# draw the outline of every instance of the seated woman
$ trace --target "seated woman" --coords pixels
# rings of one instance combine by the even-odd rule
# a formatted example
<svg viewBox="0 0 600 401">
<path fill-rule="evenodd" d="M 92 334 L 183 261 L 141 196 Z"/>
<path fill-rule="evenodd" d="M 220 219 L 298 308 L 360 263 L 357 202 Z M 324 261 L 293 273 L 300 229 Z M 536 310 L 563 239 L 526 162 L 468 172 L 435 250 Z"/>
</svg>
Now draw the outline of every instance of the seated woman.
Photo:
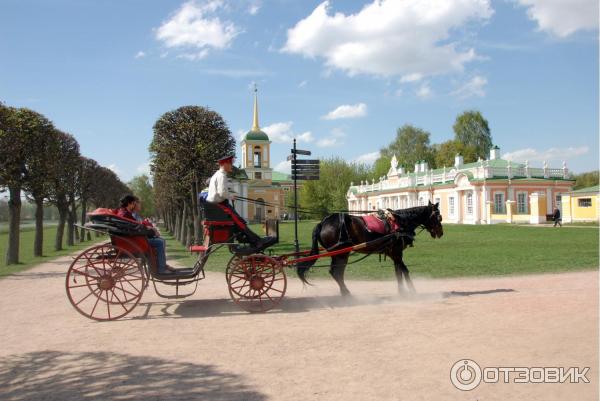
<svg viewBox="0 0 600 401">
<path fill-rule="evenodd" d="M 120 207 L 117 211 L 118 216 L 137 221 L 153 231 L 153 236 L 147 238 L 150 245 L 155 249 L 157 260 L 158 274 L 172 274 L 176 269 L 166 264 L 166 249 L 165 240 L 160 237 L 160 233 L 158 231 L 147 219 L 143 221 L 139 214 L 141 207 L 141 201 L 135 196 L 130 194 L 123 197 L 120 201 Z"/>
</svg>

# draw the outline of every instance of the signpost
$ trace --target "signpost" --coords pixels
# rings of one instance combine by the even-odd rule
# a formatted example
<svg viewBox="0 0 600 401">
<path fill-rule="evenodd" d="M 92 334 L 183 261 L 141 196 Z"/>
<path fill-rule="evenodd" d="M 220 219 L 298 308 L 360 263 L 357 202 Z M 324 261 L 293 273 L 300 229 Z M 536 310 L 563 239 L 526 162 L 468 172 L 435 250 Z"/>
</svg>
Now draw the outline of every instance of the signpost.
<svg viewBox="0 0 600 401">
<path fill-rule="evenodd" d="M 320 161 L 316 159 L 312 160 L 298 160 L 296 156 L 301 155 L 311 156 L 311 152 L 307 150 L 301 150 L 296 148 L 296 139 L 294 139 L 291 151 L 292 154 L 287 157 L 287 161 L 291 161 L 292 173 L 292 178 L 294 182 L 294 216 L 295 238 L 294 243 L 296 252 L 299 252 L 298 231 L 298 213 L 297 190 L 297 180 L 319 180 L 320 168 Z"/>
</svg>

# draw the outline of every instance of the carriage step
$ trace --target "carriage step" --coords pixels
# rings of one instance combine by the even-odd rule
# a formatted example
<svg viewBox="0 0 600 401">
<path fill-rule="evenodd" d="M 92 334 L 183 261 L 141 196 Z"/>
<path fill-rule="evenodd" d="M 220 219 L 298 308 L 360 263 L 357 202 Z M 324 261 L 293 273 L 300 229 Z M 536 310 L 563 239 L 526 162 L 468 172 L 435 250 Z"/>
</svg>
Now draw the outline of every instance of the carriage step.
<svg viewBox="0 0 600 401">
<path fill-rule="evenodd" d="M 205 252 L 207 251 L 207 247 L 202 245 L 193 245 L 189 247 L 189 251 L 195 253 Z"/>
</svg>

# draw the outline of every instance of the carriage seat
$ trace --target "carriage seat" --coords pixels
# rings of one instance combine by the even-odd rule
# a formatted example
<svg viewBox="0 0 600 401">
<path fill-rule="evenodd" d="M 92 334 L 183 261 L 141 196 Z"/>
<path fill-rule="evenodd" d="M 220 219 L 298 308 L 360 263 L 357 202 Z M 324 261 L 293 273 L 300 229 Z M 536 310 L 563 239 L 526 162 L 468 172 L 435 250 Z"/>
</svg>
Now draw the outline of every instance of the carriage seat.
<svg viewBox="0 0 600 401">
<path fill-rule="evenodd" d="M 145 226 L 134 220 L 119 216 L 115 210 L 106 208 L 99 208 L 87 214 L 90 221 L 84 225 L 88 228 L 106 232 L 111 235 L 126 236 L 144 236 L 153 235 L 153 231 Z"/>
<path fill-rule="evenodd" d="M 200 206 L 203 212 L 204 220 L 220 222 L 231 222 L 231 217 L 226 213 L 216 204 L 209 202 L 205 201 L 201 201 Z"/>
</svg>

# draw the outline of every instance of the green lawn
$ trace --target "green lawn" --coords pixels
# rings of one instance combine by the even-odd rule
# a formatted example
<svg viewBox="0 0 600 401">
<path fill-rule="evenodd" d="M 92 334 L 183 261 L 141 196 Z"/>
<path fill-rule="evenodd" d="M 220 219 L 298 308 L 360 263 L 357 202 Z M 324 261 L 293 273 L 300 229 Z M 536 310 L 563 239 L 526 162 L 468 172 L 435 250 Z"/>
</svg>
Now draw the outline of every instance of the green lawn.
<svg viewBox="0 0 600 401">
<path fill-rule="evenodd" d="M 54 251 L 54 241 L 56 233 L 56 227 L 54 223 L 44 229 L 44 236 L 43 257 L 33 258 L 34 227 L 22 227 L 20 241 L 20 264 L 14 265 L 6 266 L 5 261 L 6 250 L 8 241 L 8 235 L 6 231 L 0 231 L 0 277 L 27 269 L 37 264 L 42 263 L 62 255 L 70 254 L 78 250 L 91 246 L 92 242 L 99 240 L 106 240 L 106 237 L 96 239 L 93 235 L 92 241 L 87 241 L 68 248 L 65 246 L 63 250 L 58 252 Z M 69 266 L 65 266 L 65 273 L 67 268 Z"/>
<path fill-rule="evenodd" d="M 414 275 L 432 277 L 474 276 L 572 271 L 598 268 L 598 228 L 593 226 L 582 228 L 548 228 L 506 225 L 444 225 L 444 238 L 433 240 L 425 230 L 418 235 L 414 248 L 408 248 L 405 252 L 404 261 Z M 358 279 L 390 279 L 394 277 L 393 266 L 391 260 L 379 261 L 379 255 L 373 255 L 356 264 L 347 266 L 347 277 Z M 186 251 L 173 237 L 166 236 L 168 243 L 168 257 L 177 260 L 180 264 L 191 266 L 195 260 L 195 256 Z M 282 223 L 280 227 L 280 244 L 270 248 L 275 254 L 293 252 L 293 223 Z M 227 250 L 221 250 L 209 259 L 206 269 L 213 271 L 224 271 L 227 262 L 231 256 Z M 302 250 L 310 248 L 311 231 L 316 222 L 302 222 L 299 227 L 299 235 Z M 328 276 L 329 257 L 317 261 L 316 266 L 311 273 L 313 277 L 323 277 Z M 260 226 L 252 226 L 256 232 L 260 232 Z"/>
</svg>

